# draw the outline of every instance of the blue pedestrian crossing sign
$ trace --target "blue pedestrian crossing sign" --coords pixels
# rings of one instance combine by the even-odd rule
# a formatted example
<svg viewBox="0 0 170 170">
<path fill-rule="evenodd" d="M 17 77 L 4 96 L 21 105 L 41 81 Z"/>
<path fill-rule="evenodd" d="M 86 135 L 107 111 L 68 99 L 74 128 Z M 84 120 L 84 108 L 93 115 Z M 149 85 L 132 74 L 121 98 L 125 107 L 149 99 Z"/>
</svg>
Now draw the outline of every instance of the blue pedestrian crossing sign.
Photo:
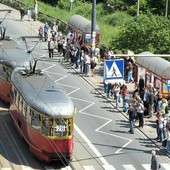
<svg viewBox="0 0 170 170">
<path fill-rule="evenodd" d="M 124 80 L 124 59 L 116 59 L 114 60 L 106 60 L 104 64 L 104 78 L 105 80 L 114 81 L 116 82 Z"/>
</svg>

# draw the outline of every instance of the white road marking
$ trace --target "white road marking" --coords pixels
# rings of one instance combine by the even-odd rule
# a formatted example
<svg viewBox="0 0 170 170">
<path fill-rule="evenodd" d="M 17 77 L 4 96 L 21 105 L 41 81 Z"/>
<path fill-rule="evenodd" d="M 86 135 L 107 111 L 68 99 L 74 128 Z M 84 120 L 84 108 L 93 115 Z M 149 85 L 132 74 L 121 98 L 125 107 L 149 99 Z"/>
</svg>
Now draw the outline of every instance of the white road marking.
<svg viewBox="0 0 170 170">
<path fill-rule="evenodd" d="M 123 169 L 130 170 L 136 170 L 133 165 L 129 164 L 125 165 L 121 165 L 125 168 Z"/>
<path fill-rule="evenodd" d="M 83 166 L 84 170 L 94 170 L 96 169 L 92 166 Z"/>
<path fill-rule="evenodd" d="M 88 145 L 91 149 L 93 151 L 103 164 L 104 165 L 109 165 L 109 164 L 99 152 L 95 147 L 90 141 L 79 128 L 75 125 L 75 129 L 84 140 Z"/>
<path fill-rule="evenodd" d="M 111 165 L 103 165 L 103 168 L 106 170 L 117 170 Z"/>
<path fill-rule="evenodd" d="M 145 170 L 150 170 L 151 165 L 149 164 L 142 164 L 142 166 L 143 166 Z"/>
<path fill-rule="evenodd" d="M 170 164 L 166 163 L 162 163 L 161 166 L 167 170 L 170 170 Z"/>
</svg>

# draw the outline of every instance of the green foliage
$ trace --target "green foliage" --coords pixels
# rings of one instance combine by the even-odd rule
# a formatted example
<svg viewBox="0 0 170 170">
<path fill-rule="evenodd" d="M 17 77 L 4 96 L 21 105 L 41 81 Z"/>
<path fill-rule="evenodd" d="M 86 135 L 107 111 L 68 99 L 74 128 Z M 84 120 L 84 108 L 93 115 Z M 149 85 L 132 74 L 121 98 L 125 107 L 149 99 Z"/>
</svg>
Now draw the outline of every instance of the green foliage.
<svg viewBox="0 0 170 170">
<path fill-rule="evenodd" d="M 119 50 L 124 49 L 129 49 L 135 51 L 136 53 L 144 51 L 150 51 L 154 53 L 170 53 L 170 35 L 169 28 L 170 22 L 167 18 L 163 17 L 155 16 L 152 14 L 158 14 L 165 15 L 165 0 L 140 0 L 140 16 L 136 19 L 137 7 L 137 0 L 96 0 L 97 4 L 96 13 L 97 24 L 99 25 L 100 29 L 100 39 L 101 44 L 110 48 Z M 92 13 L 92 0 L 75 0 L 72 7 L 72 10 L 70 10 L 70 4 L 69 0 L 48 0 L 48 5 L 46 0 L 38 0 L 38 8 L 39 12 L 38 19 L 43 22 L 47 22 L 51 23 L 55 21 L 58 23 L 60 30 L 64 31 L 68 28 L 66 24 L 71 16 L 75 14 L 81 15 L 90 20 Z M 33 8 L 34 4 L 34 0 L 18 0 L 22 5 L 26 9 Z M 1 0 L 1 2 L 11 6 L 17 9 L 20 7 L 15 0 Z M 45 15 L 41 14 L 41 12 L 47 14 Z M 169 10 L 170 8 L 170 2 L 169 4 Z M 62 22 L 59 21 L 62 20 Z"/>
<path fill-rule="evenodd" d="M 58 7 L 62 9 L 69 10 L 70 9 L 70 5 L 69 0 L 59 0 L 58 3 Z"/>
<path fill-rule="evenodd" d="M 123 25 L 127 22 L 133 18 L 125 12 L 117 12 L 110 15 L 107 15 L 105 18 L 105 22 L 108 23 L 110 23 L 108 24 L 115 27 Z"/>
<path fill-rule="evenodd" d="M 170 23 L 170 20 L 164 18 L 164 17 L 149 15 L 150 16 L 145 15 L 141 15 L 141 16 L 136 19 L 135 19 L 129 23 L 128 22 L 124 28 L 123 28 L 121 32 L 118 37 L 114 39 L 112 43 L 116 48 L 121 49 L 126 48 L 131 50 L 135 52 L 135 53 L 139 53 L 143 51 L 149 51 L 155 53 L 170 53 L 170 48 L 169 50 L 170 42 L 170 31 L 169 27 Z"/>
</svg>

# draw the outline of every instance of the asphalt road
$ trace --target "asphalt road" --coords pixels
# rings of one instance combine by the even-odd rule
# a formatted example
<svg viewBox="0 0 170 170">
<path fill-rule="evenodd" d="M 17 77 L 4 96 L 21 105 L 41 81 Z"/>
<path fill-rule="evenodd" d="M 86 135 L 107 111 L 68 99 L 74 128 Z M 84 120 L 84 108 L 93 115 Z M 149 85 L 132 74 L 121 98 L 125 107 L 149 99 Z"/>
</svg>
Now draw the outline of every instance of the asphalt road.
<svg viewBox="0 0 170 170">
<path fill-rule="evenodd" d="M 68 95 L 73 101 L 78 111 L 76 116 L 75 129 L 75 142 L 74 157 L 72 165 L 77 170 L 81 169 L 90 170 L 100 169 L 113 170 L 137 170 L 150 169 L 151 150 L 156 147 L 152 141 L 144 136 L 138 129 L 135 129 L 135 134 L 133 135 L 128 133 L 129 128 L 128 125 L 128 120 L 119 112 L 106 100 L 96 91 L 89 84 L 86 80 L 85 82 L 86 77 L 78 75 L 75 70 L 66 63 L 59 61 L 57 57 L 51 60 L 48 59 L 47 47 L 47 43 L 40 43 L 33 52 L 33 56 L 42 60 L 38 62 L 38 67 L 41 68 L 52 77 L 52 79 L 66 91 Z M 17 41 L 21 48 L 25 48 L 24 43 L 18 37 L 26 35 L 37 35 L 33 22 L 19 20 L 19 15 L 10 15 L 9 19 L 4 21 L 4 23 L 7 27 L 7 34 Z M 162 155 L 161 156 L 158 150 L 159 160 L 162 165 L 162 169 L 170 170 L 170 161 L 166 156 Z M 36 42 L 29 40 L 28 43 L 30 48 L 32 48 Z M 5 133 L 5 136 L 0 136 L 1 141 L 9 137 Z M 10 122 L 11 129 L 9 132 L 13 133 L 14 126 Z M 6 149 L 9 150 L 10 146 L 6 146 Z M 30 155 L 29 150 L 28 152 L 28 158 Z M 14 137 L 17 138 L 17 133 Z"/>
</svg>

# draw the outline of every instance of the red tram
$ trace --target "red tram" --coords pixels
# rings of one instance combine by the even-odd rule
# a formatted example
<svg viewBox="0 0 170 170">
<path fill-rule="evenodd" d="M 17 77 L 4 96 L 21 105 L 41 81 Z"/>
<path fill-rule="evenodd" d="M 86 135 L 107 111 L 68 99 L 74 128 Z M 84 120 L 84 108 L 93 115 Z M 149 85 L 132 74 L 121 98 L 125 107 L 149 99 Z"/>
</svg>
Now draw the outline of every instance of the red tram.
<svg viewBox="0 0 170 170">
<path fill-rule="evenodd" d="M 79 42 L 80 46 L 86 47 L 89 48 L 91 47 L 91 39 L 92 41 L 91 32 L 91 21 L 90 21 L 87 19 L 79 15 L 73 15 L 70 19 L 68 23 L 70 28 L 73 33 L 74 31 L 75 37 L 75 39 Z M 98 25 L 96 23 L 96 39 L 95 41 L 96 45 L 95 43 L 96 47 L 98 45 L 99 47 L 100 41 L 100 30 Z"/>
<path fill-rule="evenodd" d="M 54 160 L 72 160 L 73 145 L 74 126 L 75 108 L 72 102 L 68 97 L 66 93 L 62 90 L 51 80 L 49 76 L 36 69 L 30 70 L 23 68 L 17 67 L 13 72 L 11 76 L 11 82 L 12 86 L 11 95 L 10 113 L 20 134 L 25 140 L 28 143 L 30 151 L 37 157 L 42 160 L 48 162 Z"/>
<path fill-rule="evenodd" d="M 15 41 L 9 39 L 7 40 L 6 41 L 5 39 L 0 41 L 1 42 L 0 55 L 0 93 L 0 99 L 4 102 L 9 103 L 10 101 L 9 93 L 11 88 L 10 79 L 12 72 L 16 67 L 21 66 L 29 67 L 29 58 L 30 58 L 28 53 L 26 53 L 24 49 L 21 49 Z"/>
<path fill-rule="evenodd" d="M 160 57 L 155 57 L 154 54 L 153 54 L 149 52 L 144 52 L 140 54 L 139 53 L 139 57 L 136 58 L 135 67 L 135 72 L 136 76 L 135 77 L 135 81 L 138 82 L 139 80 L 140 75 L 142 75 L 144 77 L 145 81 L 145 86 L 147 86 L 151 83 L 153 86 L 154 87 L 159 88 L 160 92 L 164 95 L 162 96 L 166 96 L 168 95 L 170 91 L 169 92 L 170 85 L 169 87 L 170 77 L 170 62 Z M 141 58 L 140 56 L 141 54 L 142 56 Z"/>
</svg>

